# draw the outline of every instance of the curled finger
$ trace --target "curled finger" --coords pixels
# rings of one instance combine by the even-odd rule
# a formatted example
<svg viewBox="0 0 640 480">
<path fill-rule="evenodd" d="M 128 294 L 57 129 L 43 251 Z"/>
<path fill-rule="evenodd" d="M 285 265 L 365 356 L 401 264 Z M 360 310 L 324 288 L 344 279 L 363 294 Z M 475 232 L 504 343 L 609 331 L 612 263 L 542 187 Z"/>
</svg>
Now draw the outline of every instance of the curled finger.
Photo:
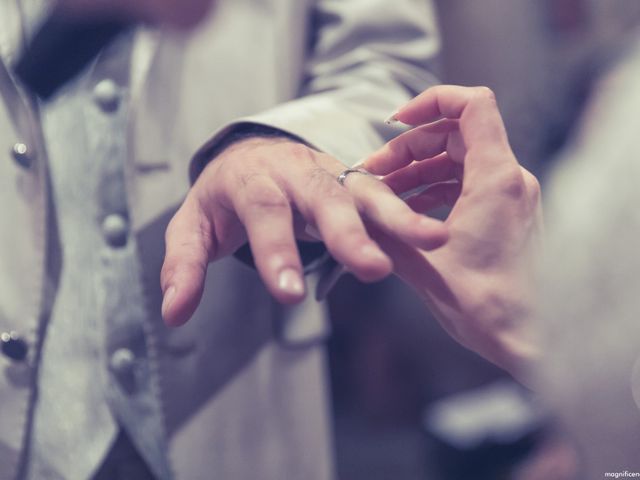
<svg viewBox="0 0 640 480">
<path fill-rule="evenodd" d="M 447 229 L 441 222 L 416 213 L 387 186 L 375 178 L 365 175 L 357 175 L 344 185 L 353 196 L 355 203 L 368 224 L 372 223 L 376 228 L 408 244 L 418 248 L 430 250 L 441 246 L 447 241 L 448 237 Z"/>
</svg>

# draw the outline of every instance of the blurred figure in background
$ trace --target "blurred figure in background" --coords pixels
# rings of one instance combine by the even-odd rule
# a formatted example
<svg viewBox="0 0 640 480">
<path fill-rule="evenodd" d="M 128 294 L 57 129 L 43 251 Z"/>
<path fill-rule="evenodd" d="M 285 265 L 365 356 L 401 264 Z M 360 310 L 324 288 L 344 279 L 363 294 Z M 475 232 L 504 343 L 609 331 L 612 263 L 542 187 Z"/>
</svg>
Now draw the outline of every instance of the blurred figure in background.
<svg viewBox="0 0 640 480">
<path fill-rule="evenodd" d="M 162 323 L 160 277 L 167 223 L 189 189 L 189 162 L 199 150 L 191 175 L 227 190 L 225 200 L 241 204 L 244 187 L 268 176 L 255 170 L 256 161 L 298 193 L 326 221 L 318 229 L 351 234 L 359 243 L 329 242 L 329 248 L 363 277 L 376 278 L 387 273 L 391 263 L 364 232 L 361 199 L 368 198 L 374 208 L 379 205 L 369 189 L 354 193 L 335 182 L 337 174 L 369 153 L 397 131 L 383 124 L 390 111 L 435 81 L 429 70 L 439 47 L 430 1 L 222 1 L 191 35 L 140 27 L 117 39 L 85 72 L 48 104 L 37 104 L 12 77 L 9 67 L 35 30 L 49 3 L 41 0 L 0 0 L 0 144 L 6 153 L 0 168 L 0 329 L 0 454 L 2 479 L 231 478 L 235 479 L 332 478 L 333 470 L 323 342 L 328 334 L 325 311 L 311 299 L 295 307 L 282 307 L 269 294 L 256 274 L 229 258 L 210 267 L 202 303 L 187 326 L 169 332 Z M 257 254 L 255 260 L 278 300 L 300 301 L 305 290 L 298 261 L 284 265 Z M 166 281 L 180 287 L 169 265 L 165 277 L 165 316 L 176 324 L 194 311 L 194 303 L 184 303 L 185 290 L 172 290 Z M 223 256 L 246 241 L 246 231 L 230 209 L 230 239 L 218 253 Z M 317 199 L 336 195 L 345 217 L 336 216 Z M 250 215 L 252 205 L 277 206 L 259 192 L 241 210 Z M 437 223 L 431 220 L 413 239 L 423 243 Z M 185 248 L 193 238 L 174 226 L 182 241 L 173 244 Z M 183 259 L 193 268 L 189 255 L 202 253 L 182 248 Z M 172 6 L 156 19 L 173 19 Z M 137 8 L 157 5 L 145 2 L 125 2 Z M 207 8 L 197 1 L 173 5 L 198 5 L 197 13 Z M 175 23 L 190 24 L 195 16 L 190 14 Z M 228 177 L 211 174 L 223 166 Z M 194 283 L 205 273 L 195 270 Z"/>
<path fill-rule="evenodd" d="M 543 277 L 542 313 L 545 353 L 540 374 L 542 392 L 548 395 L 560 418 L 577 443 L 581 474 L 579 478 L 600 479 L 608 474 L 640 474 L 640 309 L 638 293 L 640 273 L 640 257 L 636 251 L 640 239 L 640 217 L 637 211 L 640 168 L 638 141 L 640 98 L 640 36 L 636 34 L 629 37 L 624 48 L 619 47 L 610 52 L 609 66 L 594 85 L 577 133 L 560 156 L 558 166 L 550 177 L 547 194 L 548 243 L 546 264 Z"/>
</svg>

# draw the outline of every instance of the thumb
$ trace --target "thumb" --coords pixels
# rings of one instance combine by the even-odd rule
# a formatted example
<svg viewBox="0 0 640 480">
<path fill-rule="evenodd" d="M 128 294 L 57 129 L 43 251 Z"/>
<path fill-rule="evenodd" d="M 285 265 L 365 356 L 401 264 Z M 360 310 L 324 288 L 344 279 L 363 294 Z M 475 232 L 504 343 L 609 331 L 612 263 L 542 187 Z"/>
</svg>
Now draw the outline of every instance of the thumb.
<svg viewBox="0 0 640 480">
<path fill-rule="evenodd" d="M 166 324 L 173 327 L 182 325 L 190 319 L 200 302 L 203 291 L 209 259 L 213 258 L 215 245 L 212 233 L 212 225 L 204 211 L 200 208 L 199 203 L 188 196 L 183 205 L 174 216 L 168 226 L 165 236 L 166 248 L 164 261 L 161 273 L 161 287 L 163 292 L 162 315 Z"/>
</svg>

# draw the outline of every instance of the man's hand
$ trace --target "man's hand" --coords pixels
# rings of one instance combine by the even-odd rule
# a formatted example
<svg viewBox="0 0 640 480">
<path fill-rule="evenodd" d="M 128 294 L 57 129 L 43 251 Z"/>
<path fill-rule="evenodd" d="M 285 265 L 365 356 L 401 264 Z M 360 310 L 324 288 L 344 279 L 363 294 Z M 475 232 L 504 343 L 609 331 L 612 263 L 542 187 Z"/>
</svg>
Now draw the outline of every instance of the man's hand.
<svg viewBox="0 0 640 480">
<path fill-rule="evenodd" d="M 342 187 L 336 178 L 346 167 L 332 157 L 285 138 L 250 138 L 231 145 L 206 166 L 168 227 L 166 235 L 166 255 L 161 277 L 164 299 L 162 313 L 168 325 L 180 325 L 188 320 L 199 303 L 208 264 L 232 253 L 248 240 L 259 272 L 268 290 L 282 303 L 296 303 L 305 296 L 303 271 L 295 238 L 305 238 L 305 227 L 310 224 L 319 233 L 331 254 L 362 281 L 375 281 L 389 274 L 393 267 L 389 258 L 368 234 L 365 223 L 406 244 L 426 250 L 438 247 L 447 240 L 447 231 L 442 223 L 414 212 L 383 183 L 371 176 L 353 173 Z"/>
<path fill-rule="evenodd" d="M 426 191 L 409 198 L 408 203 L 417 211 L 425 212 L 444 205 L 453 207 L 446 221 L 450 237 L 445 246 L 433 252 L 418 251 L 390 238 L 380 238 L 381 245 L 390 255 L 398 274 L 421 293 L 446 330 L 461 343 L 517 375 L 519 364 L 535 356 L 534 342 L 530 335 L 533 283 L 532 253 L 541 229 L 540 188 L 536 178 L 519 165 L 509 145 L 507 136 L 493 93 L 487 88 L 440 86 L 428 90 L 412 101 L 395 115 L 395 120 L 417 127 L 393 140 L 365 161 L 364 168 L 375 174 L 386 175 L 384 182 L 399 194 L 429 185 Z"/>
</svg>

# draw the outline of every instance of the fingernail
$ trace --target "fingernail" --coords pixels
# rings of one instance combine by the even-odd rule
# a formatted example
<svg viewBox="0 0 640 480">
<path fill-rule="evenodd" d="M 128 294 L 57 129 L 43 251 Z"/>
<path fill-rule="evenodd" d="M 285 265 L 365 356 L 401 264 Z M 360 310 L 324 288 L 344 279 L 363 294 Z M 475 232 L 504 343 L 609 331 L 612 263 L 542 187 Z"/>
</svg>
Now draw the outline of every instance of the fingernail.
<svg viewBox="0 0 640 480">
<path fill-rule="evenodd" d="M 175 286 L 170 286 L 166 291 L 164 295 L 161 311 L 164 318 L 167 312 L 171 306 L 175 298 L 176 290 Z"/>
<path fill-rule="evenodd" d="M 296 270 L 290 268 L 284 270 L 280 272 L 278 280 L 278 285 L 279 289 L 289 294 L 296 295 L 303 295 L 305 291 L 304 283 L 300 275 Z"/>
<path fill-rule="evenodd" d="M 367 244 L 361 248 L 361 254 L 372 259 L 386 260 L 386 256 L 381 252 L 379 248 L 370 244 Z"/>
<path fill-rule="evenodd" d="M 393 125 L 399 123 L 399 121 L 397 118 L 398 111 L 396 111 L 389 117 L 385 120 L 385 124 L 389 125 Z"/>
</svg>

